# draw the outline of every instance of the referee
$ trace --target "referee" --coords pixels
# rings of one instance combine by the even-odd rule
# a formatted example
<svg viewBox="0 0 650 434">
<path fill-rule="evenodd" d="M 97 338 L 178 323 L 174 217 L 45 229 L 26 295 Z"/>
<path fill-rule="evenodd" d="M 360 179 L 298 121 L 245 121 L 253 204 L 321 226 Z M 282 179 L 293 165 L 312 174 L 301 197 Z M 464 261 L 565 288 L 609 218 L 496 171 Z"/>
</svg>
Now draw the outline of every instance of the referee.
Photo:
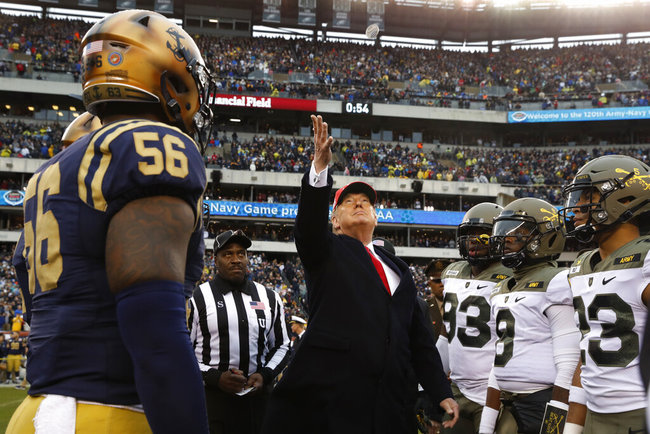
<svg viewBox="0 0 650 434">
<path fill-rule="evenodd" d="M 214 249 L 217 274 L 214 280 L 204 283 L 195 291 L 191 301 L 188 323 L 196 356 L 204 379 L 207 408 L 211 434 L 257 434 L 260 429 L 268 397 L 274 378 L 282 371 L 288 360 L 289 339 L 285 323 L 283 304 L 278 294 L 260 284 L 249 279 L 247 251 L 252 243 L 241 230 L 229 230 L 218 235 L 215 240 Z"/>
</svg>

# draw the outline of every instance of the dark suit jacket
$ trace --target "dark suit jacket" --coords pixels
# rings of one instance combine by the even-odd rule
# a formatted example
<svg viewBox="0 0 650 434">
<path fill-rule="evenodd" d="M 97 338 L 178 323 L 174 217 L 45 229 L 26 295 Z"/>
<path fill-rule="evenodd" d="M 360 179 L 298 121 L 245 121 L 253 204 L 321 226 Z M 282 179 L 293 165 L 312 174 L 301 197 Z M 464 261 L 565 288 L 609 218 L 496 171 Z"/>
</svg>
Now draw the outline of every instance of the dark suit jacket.
<svg viewBox="0 0 650 434">
<path fill-rule="evenodd" d="M 374 250 L 401 276 L 400 284 L 392 296 L 388 294 L 362 242 L 345 235 L 333 235 L 328 228 L 328 210 L 332 179 L 328 175 L 328 187 L 318 188 L 309 187 L 307 173 L 303 180 L 295 231 L 297 249 L 304 267 L 308 293 L 310 322 L 299 348 L 272 395 L 262 432 L 267 434 L 308 433 L 354 434 L 373 433 L 400 434 L 411 432 L 413 411 L 411 378 L 414 374 L 436 404 L 452 395 L 448 381 L 443 371 L 430 328 L 416 302 L 416 289 L 406 263 L 379 247 Z"/>
</svg>

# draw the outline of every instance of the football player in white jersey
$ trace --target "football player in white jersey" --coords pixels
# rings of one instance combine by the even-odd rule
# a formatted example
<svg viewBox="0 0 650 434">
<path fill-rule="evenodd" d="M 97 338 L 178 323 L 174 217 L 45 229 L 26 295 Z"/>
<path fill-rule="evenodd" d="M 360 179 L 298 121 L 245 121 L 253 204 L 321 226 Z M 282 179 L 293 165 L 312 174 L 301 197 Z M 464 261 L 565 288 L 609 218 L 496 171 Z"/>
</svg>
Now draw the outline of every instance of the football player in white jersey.
<svg viewBox="0 0 650 434">
<path fill-rule="evenodd" d="M 478 432 L 482 409 L 485 404 L 485 399 L 488 383 L 488 377 L 493 364 L 496 335 L 494 320 L 490 315 L 489 297 L 496 284 L 510 277 L 512 271 L 501 264 L 500 257 L 489 255 L 489 237 L 492 231 L 493 221 L 500 213 L 503 208 L 497 204 L 484 202 L 472 207 L 465 215 L 457 230 L 457 244 L 463 261 L 456 262 L 448 266 L 441 275 L 444 285 L 443 316 L 445 333 L 438 337 L 437 346 L 452 380 L 452 388 L 455 400 L 459 403 L 460 417 L 459 422 L 452 429 L 442 429 L 443 433 L 459 433 Z"/>
<path fill-rule="evenodd" d="M 494 363 L 488 382 L 488 388 L 480 426 L 480 433 L 515 433 L 539 433 L 547 404 L 554 408 L 568 409 L 568 395 L 574 369 L 579 357 L 579 332 L 574 322 L 571 292 L 567 280 L 568 269 L 559 268 L 555 261 L 563 250 L 565 241 L 556 208 L 544 201 L 534 198 L 517 199 L 505 207 L 495 221 L 490 242 L 491 253 L 501 256 L 503 265 L 513 269 L 513 277 L 497 283 L 490 300 L 492 315 L 495 319 L 497 336 Z M 499 416 L 501 402 L 504 408 Z"/>
<path fill-rule="evenodd" d="M 639 217 L 650 210 L 650 166 L 628 156 L 610 155 L 594 159 L 581 167 L 571 184 L 564 189 L 566 204 L 560 212 L 568 234 L 582 242 L 596 241 L 598 247 L 579 256 L 570 268 L 569 277 L 576 312 L 582 334 L 581 345 L 581 359 L 570 395 L 571 407 L 564 433 L 581 433 L 584 425 L 584 433 L 643 433 L 645 429 L 646 396 L 639 372 L 640 343 L 647 317 L 647 305 L 650 298 L 650 236 L 640 236 Z"/>
</svg>

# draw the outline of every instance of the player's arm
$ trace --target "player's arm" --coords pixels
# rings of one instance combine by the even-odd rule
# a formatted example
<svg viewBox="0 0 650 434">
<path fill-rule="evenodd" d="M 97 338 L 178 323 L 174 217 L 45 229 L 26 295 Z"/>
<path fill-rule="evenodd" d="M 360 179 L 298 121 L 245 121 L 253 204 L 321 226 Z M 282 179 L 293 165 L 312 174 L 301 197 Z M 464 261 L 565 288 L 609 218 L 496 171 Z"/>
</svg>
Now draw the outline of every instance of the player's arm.
<svg viewBox="0 0 650 434">
<path fill-rule="evenodd" d="M 580 332 L 577 328 L 574 318 L 574 307 L 567 305 L 552 305 L 546 309 L 545 314 L 549 320 L 551 329 L 554 361 L 557 373 L 553 389 L 552 399 L 568 405 L 569 391 L 575 369 L 580 357 Z"/>
<path fill-rule="evenodd" d="M 642 293 L 642 300 L 646 307 L 650 309 L 650 284 L 648 284 L 645 288 Z"/>
<path fill-rule="evenodd" d="M 581 364 L 578 362 L 573 377 L 569 395 L 569 410 L 567 416 L 567 422 L 564 428 L 564 434 L 578 434 L 582 433 L 586 417 L 587 410 L 586 403 L 586 396 L 584 390 L 581 385 Z"/>
<path fill-rule="evenodd" d="M 552 304 L 543 312 L 549 321 L 552 337 L 553 355 L 557 374 L 553 387 L 551 399 L 546 405 L 543 420 L 543 427 L 552 425 L 558 421 L 560 431 L 564 428 L 567 413 L 569 409 L 569 391 L 576 365 L 580 356 L 580 333 L 574 321 L 574 308 L 566 304 Z"/>
<path fill-rule="evenodd" d="M 488 387 L 486 395 L 486 404 L 483 408 L 479 429 L 479 434 L 491 434 L 495 431 L 501 403 L 500 400 L 500 391 L 493 369 L 490 373 L 488 380 Z"/>
<path fill-rule="evenodd" d="M 152 430 L 157 433 L 196 432 L 207 432 L 207 419 L 203 386 L 197 363 L 188 335 L 183 288 L 187 247 L 195 221 L 194 212 L 187 202 L 171 196 L 154 196 L 134 200 L 128 203 L 117 212 L 110 221 L 106 242 L 106 271 L 111 290 L 116 296 L 116 307 L 119 326 L 123 341 L 133 360 L 136 387 Z"/>
<path fill-rule="evenodd" d="M 445 330 L 444 323 L 441 329 L 441 333 L 438 337 L 436 343 L 436 347 L 438 350 L 441 360 L 443 368 L 445 374 L 449 375 L 450 371 L 449 355 L 449 351 L 448 347 L 449 347 L 448 339 L 447 335 L 442 333 L 443 330 Z"/>
<path fill-rule="evenodd" d="M 443 366 L 444 372 L 448 375 L 450 374 L 449 347 L 448 330 L 447 332 L 448 321 L 444 321 L 444 311 L 443 314 L 443 319 L 440 330 L 440 333 L 436 342 L 436 347 L 440 355 Z M 445 275 L 445 273 L 450 266 L 447 266 L 441 275 Z M 443 297 L 443 310 L 445 307 L 445 301 Z M 443 290 L 443 294 L 447 295 L 446 294 Z"/>
</svg>

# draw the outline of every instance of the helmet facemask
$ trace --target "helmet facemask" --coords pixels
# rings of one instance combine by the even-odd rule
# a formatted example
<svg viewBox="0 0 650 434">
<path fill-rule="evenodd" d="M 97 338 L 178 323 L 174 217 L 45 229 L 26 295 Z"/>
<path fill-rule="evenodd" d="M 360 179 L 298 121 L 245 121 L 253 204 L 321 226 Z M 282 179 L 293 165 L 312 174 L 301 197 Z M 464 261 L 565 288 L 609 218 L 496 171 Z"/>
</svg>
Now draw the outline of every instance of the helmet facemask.
<svg viewBox="0 0 650 434">
<path fill-rule="evenodd" d="M 602 205 L 603 198 L 600 194 L 597 188 L 590 185 L 572 185 L 567 187 L 562 191 L 565 198 L 565 207 L 559 210 L 560 220 L 564 223 L 565 232 L 567 237 L 573 237 L 581 243 L 588 243 L 592 241 L 597 231 L 596 226 L 597 222 L 601 222 L 607 220 L 607 214 Z"/>
<path fill-rule="evenodd" d="M 585 182 L 580 182 L 579 177 L 571 184 L 563 189 L 563 195 L 565 199 L 565 207 L 559 210 L 560 219 L 564 226 L 567 237 L 572 237 L 581 243 L 587 243 L 592 241 L 596 234 L 609 230 L 612 226 L 622 223 L 634 217 L 634 209 L 623 212 L 614 222 L 606 223 L 611 217 L 607 211 L 609 202 L 615 201 L 612 194 L 625 188 L 627 181 L 635 175 L 631 171 L 627 176 L 621 179 L 609 179 L 592 183 L 587 178 Z"/>
<path fill-rule="evenodd" d="M 461 257 L 473 266 L 480 266 L 494 261 L 495 257 L 491 255 L 489 247 L 489 241 L 491 230 L 491 225 L 473 225 L 469 223 L 462 223 L 457 230 L 457 243 Z"/>
<path fill-rule="evenodd" d="M 500 257 L 503 265 L 509 268 L 516 269 L 531 261 L 526 252 L 534 252 L 538 250 L 540 245 L 540 239 L 542 235 L 539 231 L 537 223 L 533 217 L 523 216 L 508 218 L 497 218 L 493 228 L 493 233 L 489 240 L 490 252 L 495 257 Z"/>
<path fill-rule="evenodd" d="M 189 132 L 184 122 L 180 105 L 178 101 L 172 97 L 168 89 L 172 84 L 167 71 L 162 72 L 160 86 L 164 104 L 169 114 L 173 119 L 176 125 L 185 131 L 192 134 L 195 141 L 199 146 L 202 154 L 204 154 L 208 143 L 211 137 L 213 124 L 212 122 L 213 114 L 209 104 L 216 90 L 216 80 L 207 67 L 198 61 L 197 58 L 193 58 L 187 62 L 187 69 L 196 84 L 199 97 L 199 108 L 191 118 L 192 127 Z M 183 50 L 181 55 L 187 55 L 187 51 Z"/>
</svg>

